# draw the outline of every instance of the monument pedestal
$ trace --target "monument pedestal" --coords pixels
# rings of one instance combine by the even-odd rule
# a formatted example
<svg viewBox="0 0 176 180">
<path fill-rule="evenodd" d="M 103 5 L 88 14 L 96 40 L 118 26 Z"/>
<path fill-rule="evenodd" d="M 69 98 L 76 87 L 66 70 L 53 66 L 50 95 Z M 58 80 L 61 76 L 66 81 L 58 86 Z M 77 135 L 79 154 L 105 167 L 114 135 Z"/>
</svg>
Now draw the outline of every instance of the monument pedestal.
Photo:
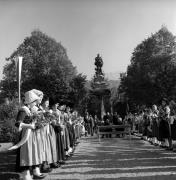
<svg viewBox="0 0 176 180">
<path fill-rule="evenodd" d="M 107 81 L 106 81 L 104 77 L 104 73 L 102 71 L 103 62 L 102 58 L 98 54 L 96 58 L 95 59 L 95 64 L 96 68 L 95 69 L 95 73 L 92 84 L 90 85 L 92 86 L 91 93 L 96 96 L 100 98 L 101 100 L 101 117 L 102 119 L 105 114 L 106 113 L 104 105 L 104 100 L 105 96 L 111 97 L 110 96 L 110 90 L 108 86 L 109 86 Z"/>
</svg>

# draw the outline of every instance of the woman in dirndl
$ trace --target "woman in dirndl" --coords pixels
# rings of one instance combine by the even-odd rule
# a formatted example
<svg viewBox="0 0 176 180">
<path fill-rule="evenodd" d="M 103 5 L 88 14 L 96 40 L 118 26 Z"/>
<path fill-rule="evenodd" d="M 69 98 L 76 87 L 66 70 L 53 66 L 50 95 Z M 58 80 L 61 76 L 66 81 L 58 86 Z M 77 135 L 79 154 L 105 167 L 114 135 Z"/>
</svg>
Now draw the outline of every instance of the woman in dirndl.
<svg viewBox="0 0 176 180">
<path fill-rule="evenodd" d="M 70 148 L 69 153 L 72 153 L 73 151 L 75 141 L 75 137 L 74 126 L 72 120 L 73 122 L 71 111 L 70 113 L 71 110 L 69 106 L 66 107 L 65 120 L 66 126 L 68 130 L 69 137 L 70 143 Z"/>
<path fill-rule="evenodd" d="M 152 108 L 152 115 L 151 113 L 152 121 L 152 129 L 153 143 L 155 146 L 159 145 L 158 138 L 159 140 L 159 123 L 158 118 L 159 112 L 156 105 L 153 105 Z"/>
<path fill-rule="evenodd" d="M 32 121 L 32 116 L 31 109 L 35 107 L 39 98 L 33 91 L 29 91 L 25 93 L 25 99 L 24 106 L 22 106 L 18 113 L 15 125 L 16 125 L 21 132 L 21 137 L 20 146 L 17 152 L 17 162 L 16 166 L 18 171 L 22 172 L 23 180 L 32 180 L 31 173 L 30 175 L 30 170 L 33 169 L 33 178 L 36 179 L 41 179 L 45 177 L 45 175 L 41 174 L 40 171 L 39 166 L 41 163 L 39 155 L 40 154 L 40 150 L 38 147 L 38 143 L 39 143 L 36 135 L 35 124 L 36 123 Z M 24 141 L 24 142 L 21 141 L 25 140 Z"/>
<path fill-rule="evenodd" d="M 44 126 L 43 126 L 39 129 L 40 133 L 40 146 L 39 148 L 43 150 L 41 154 L 39 155 L 42 160 L 43 160 L 42 162 L 43 166 L 41 167 L 42 172 L 51 172 L 51 170 L 50 166 L 53 168 L 55 168 L 59 167 L 57 163 L 55 162 L 57 162 L 56 145 L 56 136 L 53 128 L 52 125 L 49 125 L 50 129 L 50 136 L 49 136 L 51 147 L 51 152 L 53 164 L 52 162 L 49 167 L 49 165 L 47 165 L 47 160 L 45 155 L 46 149 L 45 143 L 44 143 L 48 137 L 46 137 L 46 134 Z M 35 89 L 33 89 L 33 92 L 39 96 L 40 98 L 40 100 L 38 102 L 38 113 L 45 113 L 45 111 L 40 105 L 42 101 L 43 97 L 43 92 Z M 45 100 L 47 99 L 48 101 L 48 98 L 45 98 Z M 45 102 L 47 103 L 46 100 Z"/>
<path fill-rule="evenodd" d="M 50 113 L 49 115 L 51 116 L 49 126 L 49 134 L 48 134 L 50 142 L 51 149 L 51 153 L 52 161 L 50 165 L 51 168 L 58 168 L 60 165 L 56 162 L 58 162 L 57 145 L 56 134 L 54 129 L 54 125 L 56 121 L 56 117 L 52 115 L 52 111 L 50 108 L 49 112 Z M 49 102 L 50 107 L 51 107 L 50 103 Z"/>
<path fill-rule="evenodd" d="M 50 172 L 51 170 L 49 163 L 50 165 L 52 162 L 51 148 L 49 136 L 49 123 L 47 123 L 43 128 L 42 134 L 44 147 L 44 159 L 42 167 L 42 172 Z M 44 113 L 49 111 L 49 98 L 46 96 L 44 96 L 42 100 L 40 108 L 42 111 Z"/>
<path fill-rule="evenodd" d="M 171 128 L 170 121 L 171 119 L 170 114 L 170 110 L 169 106 L 166 106 L 164 110 L 164 114 L 160 122 L 160 138 L 164 140 L 164 146 L 162 146 L 168 149 L 166 150 L 173 150 L 172 144 L 171 133 Z"/>
<path fill-rule="evenodd" d="M 71 150 L 70 145 L 69 133 L 67 127 L 67 123 L 66 121 L 67 117 L 66 119 L 67 114 L 65 112 L 66 107 L 67 106 L 63 105 L 59 107 L 60 112 L 61 110 L 60 118 L 60 122 L 61 126 L 63 129 L 63 136 L 64 148 L 66 157 L 69 157 L 70 155 Z"/>
<path fill-rule="evenodd" d="M 61 113 L 58 109 L 58 104 L 57 102 L 53 100 L 54 101 L 50 101 L 50 105 L 52 110 L 52 114 L 57 118 L 55 118 L 55 122 L 53 122 L 53 125 L 55 130 L 56 138 L 57 152 L 58 158 L 58 162 L 60 165 L 65 164 L 65 153 L 64 149 L 63 134 L 64 136 L 63 132 L 63 128 L 61 126 L 60 121 L 60 117 Z"/>
<path fill-rule="evenodd" d="M 50 122 L 51 113 L 49 109 L 49 98 L 45 96 L 42 101 L 41 106 L 41 110 L 42 108 L 43 113 L 47 113 L 49 115 L 45 118 L 49 118 L 48 123 L 44 126 L 43 133 L 44 140 L 45 154 L 45 162 L 43 163 L 43 167 L 42 169 L 44 173 L 45 169 L 47 171 L 51 171 L 50 167 L 51 168 L 57 168 L 60 166 L 57 163 L 57 153 L 56 140 L 56 136 L 53 128 L 51 124 L 52 122 L 51 120 Z"/>
<path fill-rule="evenodd" d="M 74 111 L 72 114 L 72 118 L 73 120 L 72 121 L 74 122 L 74 126 L 75 138 L 76 143 L 77 141 L 80 137 L 80 130 L 81 132 L 80 127 L 80 122 L 79 121 L 80 117 L 77 117 L 77 113 Z"/>
</svg>

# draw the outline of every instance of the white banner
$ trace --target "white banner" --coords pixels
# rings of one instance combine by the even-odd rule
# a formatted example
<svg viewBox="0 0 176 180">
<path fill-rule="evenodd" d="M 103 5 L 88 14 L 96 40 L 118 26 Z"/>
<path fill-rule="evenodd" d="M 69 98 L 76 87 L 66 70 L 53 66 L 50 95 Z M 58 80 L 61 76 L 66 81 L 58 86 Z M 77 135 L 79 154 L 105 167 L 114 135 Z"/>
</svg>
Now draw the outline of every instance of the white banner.
<svg viewBox="0 0 176 180">
<path fill-rule="evenodd" d="M 18 88 L 18 92 L 19 104 L 21 104 L 21 88 L 20 90 L 21 86 L 20 88 L 21 84 L 21 77 L 22 65 L 22 61 L 23 57 L 19 56 L 16 60 L 15 62 L 16 64 L 16 68 L 17 78 Z"/>
<path fill-rule="evenodd" d="M 19 84 L 20 84 L 21 78 L 22 62 L 23 57 L 19 56 L 21 57 L 18 57 L 18 61 L 17 72 L 17 76 Z"/>
</svg>

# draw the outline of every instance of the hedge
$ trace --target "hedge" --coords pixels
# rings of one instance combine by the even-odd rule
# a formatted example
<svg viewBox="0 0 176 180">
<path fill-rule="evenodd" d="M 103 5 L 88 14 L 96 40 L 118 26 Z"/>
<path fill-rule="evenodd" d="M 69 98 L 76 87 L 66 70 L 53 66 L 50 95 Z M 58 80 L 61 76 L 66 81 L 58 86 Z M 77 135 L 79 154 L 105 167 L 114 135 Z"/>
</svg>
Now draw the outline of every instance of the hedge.
<svg viewBox="0 0 176 180">
<path fill-rule="evenodd" d="M 1 104 L 0 107 L 0 142 L 12 142 L 16 143 L 17 142 L 19 137 L 19 133 L 16 128 L 14 124 L 15 124 L 15 121 L 19 107 L 17 100 L 13 100 L 8 103 L 10 104 Z"/>
</svg>

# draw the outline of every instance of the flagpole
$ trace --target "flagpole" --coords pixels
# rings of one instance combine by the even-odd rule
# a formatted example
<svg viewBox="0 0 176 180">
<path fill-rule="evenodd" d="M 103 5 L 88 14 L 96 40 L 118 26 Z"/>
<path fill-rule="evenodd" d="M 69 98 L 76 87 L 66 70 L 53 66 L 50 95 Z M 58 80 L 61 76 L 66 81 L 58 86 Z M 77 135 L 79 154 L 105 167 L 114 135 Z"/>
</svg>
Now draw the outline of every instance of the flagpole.
<svg viewBox="0 0 176 180">
<path fill-rule="evenodd" d="M 18 82 L 18 101 L 20 106 L 21 102 L 21 89 L 20 84 L 21 84 L 19 80 Z"/>
<path fill-rule="evenodd" d="M 20 106 L 21 104 L 21 76 L 22 62 L 23 57 L 19 56 L 18 58 L 17 69 L 17 75 L 18 89 L 18 100 Z"/>
</svg>

